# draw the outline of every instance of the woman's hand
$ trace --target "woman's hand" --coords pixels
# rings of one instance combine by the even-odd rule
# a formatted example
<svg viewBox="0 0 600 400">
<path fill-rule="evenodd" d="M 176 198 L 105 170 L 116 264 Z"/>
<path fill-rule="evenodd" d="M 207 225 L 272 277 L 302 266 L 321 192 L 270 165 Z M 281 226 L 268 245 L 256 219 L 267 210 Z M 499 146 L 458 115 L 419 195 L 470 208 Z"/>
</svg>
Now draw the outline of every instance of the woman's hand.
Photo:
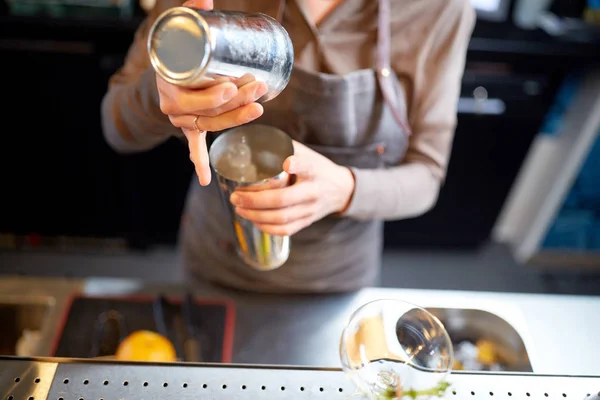
<svg viewBox="0 0 600 400">
<path fill-rule="evenodd" d="M 253 76 L 245 76 L 235 80 L 225 78 L 215 81 L 213 86 L 201 89 L 189 89 L 176 86 L 165 81 L 157 75 L 157 85 L 160 101 L 160 110 L 167 115 L 174 126 L 181 128 L 188 140 L 190 155 L 201 185 L 205 186 L 209 184 L 211 179 L 210 167 L 206 142 L 206 131 L 219 131 L 247 123 L 261 116 L 263 112 L 262 106 L 255 102 L 267 92 L 268 88 L 266 84 L 255 80 Z M 183 5 L 202 9 L 213 9 L 213 0 L 191 0 Z"/>
<path fill-rule="evenodd" d="M 242 217 L 255 223 L 257 227 L 267 234 L 278 235 L 291 235 L 319 220 L 330 214 L 344 211 L 351 200 L 354 189 L 354 176 L 348 168 L 340 166 L 318 153 L 298 142 L 294 142 L 295 154 L 287 158 L 283 165 L 284 171 L 291 175 L 296 175 L 296 180 L 293 185 L 281 188 L 268 189 L 260 191 L 246 191 L 236 190 L 232 195 L 230 200 L 235 205 L 237 213 Z"/>
</svg>

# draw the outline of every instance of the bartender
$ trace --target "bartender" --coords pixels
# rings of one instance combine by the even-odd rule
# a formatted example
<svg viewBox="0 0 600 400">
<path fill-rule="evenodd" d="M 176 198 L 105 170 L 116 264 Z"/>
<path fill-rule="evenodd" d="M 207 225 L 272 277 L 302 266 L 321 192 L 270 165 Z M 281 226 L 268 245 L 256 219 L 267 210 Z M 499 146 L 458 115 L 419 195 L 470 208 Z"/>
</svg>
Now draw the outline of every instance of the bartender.
<svg viewBox="0 0 600 400">
<path fill-rule="evenodd" d="M 175 0 L 158 0 L 138 30 L 122 67 L 112 76 L 101 107 L 105 139 L 118 153 L 149 151 L 173 136 L 185 136 L 196 173 L 189 190 L 178 238 L 186 269 L 194 279 L 248 291 L 291 293 L 344 292 L 377 285 L 381 261 L 383 221 L 416 217 L 434 207 L 447 168 L 456 122 L 456 112 L 468 44 L 475 21 L 475 13 L 468 0 L 213 0 L 197 0 L 184 4 L 198 8 L 260 12 L 276 17 L 289 33 L 294 46 L 295 64 L 290 83 L 278 97 L 262 105 L 256 102 L 268 89 L 262 82 L 225 82 L 210 88 L 194 90 L 171 85 L 156 75 L 150 63 L 146 45 L 149 28 L 162 11 L 182 4 Z M 205 132 L 217 132 L 248 123 L 268 124 L 286 131 L 294 140 L 295 154 L 285 161 L 282 168 L 297 179 L 290 187 L 232 194 L 230 199 L 239 215 L 253 222 L 265 232 L 274 235 L 293 235 L 289 260 L 280 268 L 263 273 L 248 266 L 238 257 L 232 245 L 235 239 L 222 206 L 216 180 L 211 178 Z"/>
</svg>

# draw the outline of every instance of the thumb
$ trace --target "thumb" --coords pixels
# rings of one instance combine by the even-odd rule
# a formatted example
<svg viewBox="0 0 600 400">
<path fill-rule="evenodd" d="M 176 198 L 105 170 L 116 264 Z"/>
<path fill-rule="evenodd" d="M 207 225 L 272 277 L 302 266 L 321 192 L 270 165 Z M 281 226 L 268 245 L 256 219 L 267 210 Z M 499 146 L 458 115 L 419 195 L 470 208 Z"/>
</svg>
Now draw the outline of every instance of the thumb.
<svg viewBox="0 0 600 400">
<path fill-rule="evenodd" d="M 214 0 L 189 0 L 184 3 L 183 2 L 183 6 L 205 10 L 212 10 L 214 6 L 213 1 Z"/>
<path fill-rule="evenodd" d="M 293 174 L 301 177 L 308 178 L 314 176 L 314 167 L 313 163 L 311 163 L 309 158 L 296 155 L 292 155 L 285 160 L 283 166 L 284 171 L 291 175 Z"/>
</svg>

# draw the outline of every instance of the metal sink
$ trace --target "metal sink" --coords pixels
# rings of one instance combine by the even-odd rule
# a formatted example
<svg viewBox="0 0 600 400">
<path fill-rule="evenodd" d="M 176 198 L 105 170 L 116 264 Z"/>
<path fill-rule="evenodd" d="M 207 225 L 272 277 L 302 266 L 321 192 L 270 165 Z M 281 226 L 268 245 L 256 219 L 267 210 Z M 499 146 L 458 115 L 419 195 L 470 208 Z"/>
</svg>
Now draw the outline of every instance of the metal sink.
<svg viewBox="0 0 600 400">
<path fill-rule="evenodd" d="M 0 295 L 0 318 L 3 328 L 0 332 L 0 354 L 5 355 L 36 355 L 42 352 L 42 338 L 46 336 L 49 332 L 50 315 L 55 305 L 54 297 L 44 296 L 18 296 L 14 295 L 8 296 Z M 17 344 L 24 334 L 27 338 L 28 345 L 24 347 L 30 349 L 24 354 L 17 354 Z"/>
<path fill-rule="evenodd" d="M 523 339 L 514 327 L 502 318 L 490 312 L 476 309 L 442 308 L 427 308 L 427 310 L 437 317 L 444 325 L 452 341 L 455 345 L 464 340 L 474 343 L 480 340 L 490 341 L 502 356 L 504 370 L 514 372 L 533 372 L 529 357 Z"/>
</svg>

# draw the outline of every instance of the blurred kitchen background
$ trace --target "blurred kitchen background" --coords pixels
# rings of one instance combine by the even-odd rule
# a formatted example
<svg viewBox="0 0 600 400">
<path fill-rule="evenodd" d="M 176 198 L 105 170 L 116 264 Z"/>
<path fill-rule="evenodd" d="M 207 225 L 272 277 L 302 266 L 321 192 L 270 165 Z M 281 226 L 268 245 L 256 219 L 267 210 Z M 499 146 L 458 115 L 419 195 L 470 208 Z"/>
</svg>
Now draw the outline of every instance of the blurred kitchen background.
<svg viewBox="0 0 600 400">
<path fill-rule="evenodd" d="M 382 286 L 390 287 L 544 293 L 600 294 L 600 19 L 600 0 L 472 0 L 479 17 L 469 48 L 459 107 L 459 121 L 446 183 L 435 208 L 420 218 L 387 224 Z M 103 140 L 100 123 L 100 103 L 110 75 L 120 66 L 137 27 L 153 1 L 121 0 L 0 0 L 0 55 L 2 74 L 2 118 L 0 224 L 0 273 L 5 275 L 133 277 L 159 281 L 178 281 L 182 276 L 176 248 L 176 238 L 184 199 L 193 171 L 185 146 L 175 139 L 150 152 L 125 156 L 114 153 Z"/>
</svg>

